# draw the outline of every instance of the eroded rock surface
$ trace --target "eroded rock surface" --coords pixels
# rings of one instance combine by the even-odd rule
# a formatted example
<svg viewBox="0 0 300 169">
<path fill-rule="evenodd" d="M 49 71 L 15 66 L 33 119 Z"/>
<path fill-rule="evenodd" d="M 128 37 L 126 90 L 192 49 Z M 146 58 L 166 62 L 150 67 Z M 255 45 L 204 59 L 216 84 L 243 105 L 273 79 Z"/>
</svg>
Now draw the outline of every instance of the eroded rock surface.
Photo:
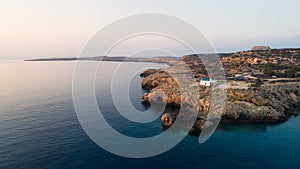
<svg viewBox="0 0 300 169">
<path fill-rule="evenodd" d="M 159 98 L 170 106 L 180 107 L 183 103 L 192 109 L 197 107 L 198 116 L 196 121 L 192 130 L 201 130 L 211 108 L 211 98 L 212 88 L 198 85 L 199 79 L 207 76 L 203 65 L 199 59 L 195 56 L 185 56 L 181 59 L 185 62 L 178 62 L 170 67 L 157 70 L 146 70 L 141 76 L 145 77 L 142 81 L 142 87 L 150 91 L 142 96 L 143 102 L 148 102 L 152 99 L 154 100 Z M 252 86 L 249 83 L 249 88 L 245 89 L 231 88 L 225 88 L 226 97 L 225 108 L 221 115 L 221 122 L 269 122 L 276 123 L 286 121 L 292 116 L 298 115 L 296 110 L 300 108 L 300 84 L 299 80 L 294 82 L 262 83 L 258 85 Z M 193 76 L 193 83 L 183 83 L 185 90 L 181 91 L 178 83 L 178 79 L 172 75 L 176 74 L 176 73 L 181 75 L 181 81 L 185 81 L 184 76 Z M 171 118 L 169 113 L 162 116 L 162 121 L 169 126 L 171 122 Z M 224 61 L 229 65 L 230 60 L 228 55 L 224 55 Z M 181 68 L 185 65 L 185 66 L 189 67 L 189 70 Z M 163 96 L 157 93 L 164 92 Z M 193 91 L 197 90 L 197 92 L 187 92 L 191 90 Z M 237 58 L 234 53 L 232 58 Z M 186 77 L 186 81 L 191 80 Z"/>
</svg>

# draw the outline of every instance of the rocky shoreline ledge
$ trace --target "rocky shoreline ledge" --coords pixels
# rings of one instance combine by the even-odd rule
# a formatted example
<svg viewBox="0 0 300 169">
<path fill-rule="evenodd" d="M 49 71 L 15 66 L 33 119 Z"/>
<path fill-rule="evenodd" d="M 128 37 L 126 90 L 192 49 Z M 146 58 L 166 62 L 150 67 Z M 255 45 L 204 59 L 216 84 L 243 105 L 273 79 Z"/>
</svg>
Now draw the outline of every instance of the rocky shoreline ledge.
<svg viewBox="0 0 300 169">
<path fill-rule="evenodd" d="M 280 78 L 277 81 L 266 76 L 266 77 L 253 80 L 234 81 L 235 84 L 245 83 L 247 87 L 242 88 L 229 86 L 225 89 L 227 97 L 224 111 L 223 112 L 221 120 L 222 123 L 280 123 L 288 120 L 290 117 L 299 115 L 297 111 L 300 107 L 300 79 L 296 77 L 292 78 Z M 212 88 L 207 86 L 203 86 L 199 85 L 200 78 L 207 76 L 203 68 L 204 66 L 197 60 L 195 56 L 185 56 L 180 59 L 191 69 L 197 81 L 195 84 L 186 88 L 197 88 L 199 92 L 200 98 L 193 101 L 184 93 L 180 92 L 177 82 L 168 72 L 178 71 L 181 67 L 176 64 L 172 65 L 169 67 L 156 70 L 152 69 L 146 70 L 139 75 L 143 78 L 141 86 L 149 91 L 141 97 L 144 103 L 149 103 L 154 100 L 161 100 L 169 106 L 177 107 L 179 108 L 182 103 L 189 104 L 191 108 L 199 106 L 199 108 L 197 120 L 194 125 L 191 132 L 193 132 L 201 130 L 206 119 L 207 118 L 210 106 L 210 95 Z M 176 119 L 177 115 L 171 112 L 165 112 L 162 116 L 161 120 L 163 121 L 165 126 L 171 126 Z M 226 55 L 227 60 L 230 55 Z M 269 78 L 271 82 L 267 82 Z M 180 64 L 183 62 L 177 62 Z M 161 94 L 162 91 L 164 95 Z"/>
<path fill-rule="evenodd" d="M 297 116 L 298 112 L 295 111 L 300 107 L 300 82 L 281 82 L 279 83 L 262 85 L 261 87 L 255 87 L 247 89 L 227 89 L 226 91 L 227 97 L 225 109 L 223 113 L 221 122 L 228 123 L 253 122 L 274 123 L 278 123 L 286 121 L 292 116 Z M 164 73 L 154 73 L 144 78 L 142 82 L 142 87 L 150 91 L 142 96 L 143 102 L 149 103 L 150 99 L 158 100 L 160 96 L 156 91 L 163 91 L 166 97 L 161 99 L 169 106 L 178 107 L 179 109 L 181 102 L 181 95 L 176 85 L 176 81 L 171 80 L 171 77 L 166 78 Z M 200 108 L 197 121 L 195 124 L 194 128 L 201 129 L 206 119 L 210 104 L 210 88 L 199 86 L 199 92 L 202 97 L 199 100 Z M 172 124 L 169 120 L 175 121 L 175 116 L 166 111 L 162 118 L 162 119 L 168 126 Z M 192 105 L 197 103 L 188 103 Z"/>
</svg>

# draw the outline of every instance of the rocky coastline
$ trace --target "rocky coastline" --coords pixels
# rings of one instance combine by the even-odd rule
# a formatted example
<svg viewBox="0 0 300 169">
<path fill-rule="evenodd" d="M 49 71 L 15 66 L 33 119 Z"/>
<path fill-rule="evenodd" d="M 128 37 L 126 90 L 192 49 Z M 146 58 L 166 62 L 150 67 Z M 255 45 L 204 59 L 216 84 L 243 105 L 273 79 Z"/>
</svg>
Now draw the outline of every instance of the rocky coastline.
<svg viewBox="0 0 300 169">
<path fill-rule="evenodd" d="M 235 82 L 236 84 L 243 83 L 247 84 L 247 88 L 229 87 L 226 88 L 226 97 L 225 108 L 222 115 L 221 122 L 224 123 L 280 123 L 288 120 L 290 117 L 298 115 L 300 106 L 300 79 L 296 77 L 292 79 L 278 79 L 278 81 L 271 79 L 269 83 L 266 78 L 247 81 Z M 141 87 L 150 91 L 141 97 L 144 103 L 149 103 L 153 100 L 161 100 L 169 106 L 177 107 L 179 108 L 182 103 L 189 104 L 193 107 L 199 106 L 198 115 L 197 119 L 193 127 L 191 132 L 201 130 L 208 115 L 211 99 L 210 101 L 212 87 L 202 86 L 199 85 L 200 77 L 207 77 L 204 67 L 198 59 L 194 55 L 181 57 L 182 61 L 190 68 L 196 81 L 195 85 L 189 86 L 186 88 L 197 88 L 200 96 L 199 99 L 192 100 L 180 91 L 176 80 L 171 76 L 169 72 L 179 71 L 181 62 L 170 66 L 171 67 L 156 70 L 152 69 L 146 70 L 139 76 L 143 77 Z M 169 112 L 165 112 L 161 119 L 166 126 L 171 126 L 176 119 L 176 114 Z M 222 59 L 223 65 L 226 61 L 226 64 L 231 66 L 228 61 L 229 54 L 224 56 L 226 60 Z M 237 54 L 233 54 L 234 59 Z M 296 61 L 295 66 L 299 65 Z M 164 95 L 159 94 L 162 91 Z M 256 81 L 262 81 L 259 83 Z M 259 52 L 263 54 L 260 50 Z"/>
<path fill-rule="evenodd" d="M 288 120 L 290 117 L 298 115 L 300 107 L 300 49 L 270 49 L 266 50 L 254 50 L 231 53 L 221 53 L 217 54 L 220 58 L 224 68 L 225 74 L 228 79 L 227 81 L 233 85 L 226 88 L 226 103 L 221 120 L 222 123 L 280 123 Z M 155 69 L 147 69 L 139 75 L 143 78 L 141 86 L 148 91 L 141 97 L 143 103 L 148 104 L 152 101 L 163 101 L 168 106 L 179 108 L 183 102 L 192 108 L 199 107 L 197 119 L 191 131 L 192 132 L 201 130 L 207 118 L 209 110 L 211 106 L 211 96 L 212 88 L 207 86 L 201 86 L 199 83 L 201 78 L 209 76 L 208 75 L 204 65 L 198 56 L 209 57 L 216 54 L 193 54 L 180 57 L 182 58 L 172 57 L 136 57 L 132 58 L 128 57 L 113 57 L 101 56 L 81 58 L 45 58 L 25 60 L 26 61 L 74 61 L 79 60 L 102 61 L 125 62 L 144 62 L 163 63 L 169 65 L 169 68 Z M 175 74 L 180 74 L 182 81 L 188 81 L 192 80 L 195 82 L 184 87 L 189 91 L 193 91 L 197 90 L 198 96 L 192 92 L 180 91 L 178 84 L 178 79 L 171 77 Z M 171 126 L 177 117 L 176 113 L 168 112 L 164 112 L 161 118 L 165 127 Z M 235 76 L 243 73 L 248 75 L 250 79 L 237 79 Z M 186 65 L 190 70 L 185 69 Z M 192 79 L 189 79 L 190 75 Z"/>
</svg>

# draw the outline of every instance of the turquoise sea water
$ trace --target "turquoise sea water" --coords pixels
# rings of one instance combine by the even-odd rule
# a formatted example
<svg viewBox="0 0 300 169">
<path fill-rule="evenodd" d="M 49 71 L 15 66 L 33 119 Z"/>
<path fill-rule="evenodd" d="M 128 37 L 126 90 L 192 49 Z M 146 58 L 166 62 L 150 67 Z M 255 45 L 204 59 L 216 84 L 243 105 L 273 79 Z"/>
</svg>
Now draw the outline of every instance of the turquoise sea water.
<svg viewBox="0 0 300 169">
<path fill-rule="evenodd" d="M 72 99 L 72 75 L 75 62 L 0 62 L 0 168 L 123 168 L 229 168 L 273 168 L 300 168 L 300 118 L 292 118 L 287 122 L 277 125 L 255 124 L 233 125 L 225 124 L 221 125 L 209 140 L 199 145 L 197 136 L 188 136 L 174 148 L 158 156 L 141 159 L 132 159 L 118 156 L 110 153 L 97 146 L 85 133 L 80 125 L 75 112 Z M 105 77 L 99 77 L 96 81 L 96 96 L 102 111 L 110 124 L 118 131 L 130 136 L 143 137 L 149 137 L 163 132 L 159 118 L 148 124 L 139 124 L 121 119 L 110 98 L 110 84 L 106 84 Z M 141 104 L 140 96 L 144 93 L 140 88 L 140 79 L 137 75 L 132 81 L 130 87 L 130 98 L 133 105 L 140 110 L 148 109 Z M 109 72 L 115 63 L 104 63 L 104 70 Z M 133 67 L 140 63 L 132 63 L 129 67 Z"/>
</svg>

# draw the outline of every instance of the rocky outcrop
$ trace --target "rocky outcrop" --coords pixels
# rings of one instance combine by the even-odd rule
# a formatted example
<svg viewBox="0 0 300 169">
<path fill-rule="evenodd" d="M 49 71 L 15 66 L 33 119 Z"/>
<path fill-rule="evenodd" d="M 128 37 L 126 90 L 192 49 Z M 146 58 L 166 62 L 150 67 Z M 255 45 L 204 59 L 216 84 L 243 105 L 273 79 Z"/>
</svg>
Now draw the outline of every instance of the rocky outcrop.
<svg viewBox="0 0 300 169">
<path fill-rule="evenodd" d="M 146 70 L 140 74 L 140 77 L 146 77 L 150 75 L 158 72 L 160 70 L 154 69 L 148 69 Z"/>
<path fill-rule="evenodd" d="M 174 120 L 175 120 L 175 116 L 170 113 L 164 113 L 161 118 L 161 121 L 163 121 L 165 126 L 171 126 L 172 125 Z"/>
<path fill-rule="evenodd" d="M 295 109 L 300 107 L 300 82 L 290 82 L 286 83 L 266 84 L 256 88 L 240 89 L 226 89 L 227 99 L 225 109 L 222 115 L 222 122 L 269 122 L 274 123 L 286 121 L 292 116 L 298 115 Z M 191 104 L 191 107 L 196 106 L 194 101 L 189 97 L 185 96 L 185 93 L 181 94 L 178 88 L 176 81 L 166 73 L 162 71 L 148 75 L 142 82 L 142 87 L 149 90 L 149 93 L 145 93 L 142 98 L 145 102 L 149 102 L 149 100 L 157 100 L 159 98 L 170 106 L 174 106 L 178 107 L 183 103 Z M 191 88 L 198 88 L 200 97 L 198 103 L 200 107 L 197 120 L 192 130 L 194 131 L 201 130 L 210 108 L 210 98 L 211 88 L 202 86 L 191 86 Z M 169 113 L 163 115 L 162 120 L 167 127 L 172 124 L 174 120 Z M 193 96 L 192 98 L 197 98 L 197 96 Z M 160 94 L 162 90 L 163 95 Z"/>
<path fill-rule="evenodd" d="M 220 56 L 224 69 L 225 76 L 232 77 L 237 74 L 244 73 L 252 74 L 258 80 L 247 80 L 245 88 L 226 88 L 225 92 L 227 97 L 224 110 L 220 111 L 221 114 L 212 114 L 211 110 L 220 105 L 211 95 L 216 91 L 209 87 L 199 85 L 200 78 L 209 76 L 206 70 L 207 66 L 215 65 L 215 63 L 204 66 L 200 58 L 203 57 L 211 57 L 216 54 L 187 55 L 180 58 L 182 59 L 174 61 L 170 67 L 156 70 L 153 69 L 147 70 L 140 75 L 145 78 L 142 81 L 142 87 L 149 91 L 142 96 L 144 103 L 154 103 L 155 100 L 159 100 L 170 106 L 180 107 L 185 106 L 191 109 L 196 108 L 198 113 L 197 119 L 191 131 L 201 130 L 205 121 L 212 117 L 221 117 L 221 122 L 267 122 L 276 123 L 286 121 L 292 116 L 298 115 L 296 109 L 300 109 L 300 83 L 295 76 L 287 81 L 286 77 L 287 73 L 282 73 L 290 70 L 293 74 L 300 69 L 300 49 L 273 49 L 269 50 L 254 50 L 223 54 L 217 54 Z M 167 112 L 162 117 L 165 126 L 171 126 L 176 119 L 176 115 Z M 270 79 L 270 75 L 265 74 L 271 71 L 278 77 L 286 78 L 283 80 L 279 80 Z M 186 109 L 185 116 L 189 116 L 189 110 Z M 173 76 L 178 74 L 180 78 Z M 187 82 L 193 81 L 192 84 Z M 188 69 L 183 68 L 188 66 Z"/>
<path fill-rule="evenodd" d="M 227 93 L 228 94 L 228 98 L 223 116 L 223 121 L 236 122 L 281 122 L 285 121 L 292 116 L 298 115 L 295 109 L 300 107 L 300 82 L 294 82 L 292 83 L 284 83 L 270 84 L 264 85 L 258 88 L 240 89 L 229 89 Z"/>
</svg>

